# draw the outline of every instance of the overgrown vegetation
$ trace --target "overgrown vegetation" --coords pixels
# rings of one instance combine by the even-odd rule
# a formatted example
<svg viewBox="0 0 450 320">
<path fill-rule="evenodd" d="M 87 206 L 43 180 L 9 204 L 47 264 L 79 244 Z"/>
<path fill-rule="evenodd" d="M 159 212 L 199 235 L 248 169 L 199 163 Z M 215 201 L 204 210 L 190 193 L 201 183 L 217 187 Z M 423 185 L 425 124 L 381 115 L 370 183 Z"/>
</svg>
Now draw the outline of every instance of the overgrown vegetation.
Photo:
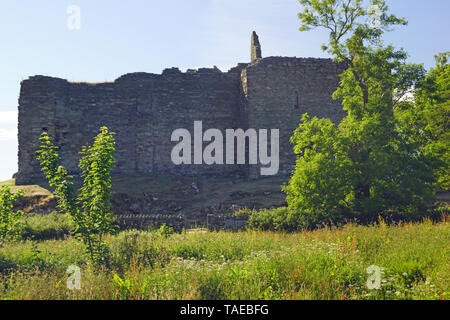
<svg viewBox="0 0 450 320">
<path fill-rule="evenodd" d="M 8 186 L 4 185 L 0 189 L 0 240 L 12 240 L 20 238 L 21 228 L 20 218 L 24 213 L 20 210 L 14 210 L 13 205 L 16 200 L 23 195 L 23 192 L 20 190 L 14 194 L 12 194 Z"/>
<path fill-rule="evenodd" d="M 387 225 L 382 221 L 376 226 L 361 226 L 350 224 L 338 229 L 322 229 L 311 232 L 286 233 L 253 231 L 237 232 L 199 232 L 194 230 L 181 233 L 171 233 L 165 230 L 141 231 L 128 230 L 115 235 L 105 235 L 104 240 L 111 252 L 111 263 L 108 269 L 99 269 L 94 266 L 84 248 L 74 239 L 14 242 L 0 247 L 0 299 L 448 299 L 450 278 L 448 265 L 450 230 L 444 215 L 444 220 L 434 225 L 430 220 L 414 224 Z M 81 266 L 81 290 L 69 290 L 66 285 L 67 276 L 66 270 L 69 265 Z M 380 289 L 368 289 L 366 283 L 369 276 L 366 269 L 372 265 L 380 266 L 382 272 Z"/>
<path fill-rule="evenodd" d="M 53 144 L 47 132 L 43 132 L 40 139 L 42 144 L 41 149 L 37 151 L 42 170 L 48 180 L 50 186 L 54 188 L 54 192 L 58 197 L 58 208 L 65 213 L 72 219 L 74 225 L 73 234 L 84 243 L 92 261 L 100 265 L 108 264 L 109 254 L 109 249 L 102 240 L 103 236 L 113 231 L 114 217 L 111 208 L 111 172 L 114 162 L 115 142 L 113 136 L 106 127 L 102 127 L 99 134 L 95 137 L 93 145 L 82 148 L 79 166 L 82 172 L 83 185 L 76 196 L 73 184 L 73 177 L 69 175 L 66 169 L 60 165 L 60 157 L 56 151 L 58 147 Z"/>
<path fill-rule="evenodd" d="M 46 215 L 38 214 L 26 214 L 21 218 L 22 223 L 21 238 L 25 240 L 43 240 L 62 239 L 70 237 L 74 228 L 72 220 L 67 215 L 55 212 Z"/>
<path fill-rule="evenodd" d="M 448 60 L 450 56 L 450 52 L 446 52 L 435 55 L 436 66 L 430 70 L 426 76 L 417 85 L 414 92 L 413 99 L 403 101 L 403 105 L 397 110 L 404 136 L 413 141 L 415 141 L 419 144 L 421 152 L 428 155 L 435 155 L 440 162 L 436 169 L 436 174 L 438 178 L 438 187 L 444 190 L 450 190 L 450 129 L 450 87 L 450 67 Z"/>
<path fill-rule="evenodd" d="M 240 210 L 235 213 L 236 216 L 243 216 L 247 218 L 246 227 L 249 230 L 271 231 L 296 232 L 308 229 L 313 229 L 331 227 L 341 227 L 349 223 L 354 223 L 361 224 L 361 220 L 345 220 L 338 222 L 327 220 L 318 221 L 313 227 L 303 224 L 305 218 L 296 210 L 286 207 L 281 207 L 272 209 L 253 210 L 246 208 Z M 380 219 L 386 223 L 391 224 L 411 222 L 418 222 L 428 218 L 432 221 L 439 221 L 443 215 L 450 215 L 450 206 L 445 202 L 438 202 L 431 206 L 424 212 L 412 217 L 406 217 L 403 215 L 398 215 L 393 212 L 378 216 L 378 220 L 372 223 L 379 223 Z"/>
<path fill-rule="evenodd" d="M 384 0 L 370 0 L 371 5 L 379 8 L 379 25 L 375 28 L 366 22 L 371 13 L 371 7 L 364 7 L 362 1 L 318 0 L 300 0 L 305 10 L 298 15 L 302 24 L 300 32 L 319 27 L 329 31 L 329 42 L 322 48 L 347 67 L 340 77 L 342 81 L 332 97 L 340 101 L 347 115 L 337 126 L 327 118 L 312 118 L 305 114 L 291 138 L 297 158 L 295 169 L 288 184 L 284 186 L 288 208 L 250 212 L 250 224 L 259 228 L 294 230 L 319 227 L 325 225 L 338 225 L 351 221 L 362 223 L 373 223 L 380 216 L 386 219 L 402 220 L 416 220 L 424 215 L 429 215 L 438 187 L 448 187 L 448 173 L 450 141 L 448 134 L 450 77 L 446 53 L 438 56 L 438 65 L 427 74 L 421 65 L 406 63 L 407 52 L 382 43 L 383 33 L 395 25 L 406 25 L 406 20 L 390 14 Z M 407 99 L 413 91 L 415 100 Z"/>
</svg>

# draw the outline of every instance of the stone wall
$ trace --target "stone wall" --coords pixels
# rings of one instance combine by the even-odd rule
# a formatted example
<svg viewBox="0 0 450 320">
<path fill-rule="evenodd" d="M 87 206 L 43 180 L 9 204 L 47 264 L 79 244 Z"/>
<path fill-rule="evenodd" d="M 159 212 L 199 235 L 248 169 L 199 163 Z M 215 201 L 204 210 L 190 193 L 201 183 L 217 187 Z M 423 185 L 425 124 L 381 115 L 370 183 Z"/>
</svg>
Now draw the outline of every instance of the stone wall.
<svg viewBox="0 0 450 320">
<path fill-rule="evenodd" d="M 160 75 L 141 73 L 129 74 L 121 77 L 112 83 L 89 84 L 85 83 L 71 83 L 62 79 L 39 76 L 32 77 L 22 82 L 21 94 L 19 101 L 19 171 L 15 181 L 19 184 L 41 183 L 42 177 L 34 152 L 39 148 L 39 135 L 46 130 L 59 148 L 63 165 L 73 174 L 78 174 L 79 152 L 83 146 L 91 142 L 101 126 L 106 126 L 116 133 L 116 164 L 115 173 L 152 172 L 182 175 L 233 175 L 242 176 L 247 167 L 240 165 L 181 165 L 177 166 L 172 163 L 170 158 L 171 150 L 175 143 L 169 140 L 174 129 L 185 128 L 192 132 L 194 121 L 203 120 L 203 130 L 210 128 L 225 129 L 243 127 L 242 94 L 240 88 L 240 68 L 236 68 L 224 74 L 217 69 L 203 69 L 182 73 L 177 69 L 167 69 Z"/>
<path fill-rule="evenodd" d="M 39 148 L 39 135 L 46 130 L 59 148 L 63 164 L 73 174 L 78 174 L 79 151 L 83 145 L 90 144 L 101 126 L 106 126 L 116 133 L 117 149 L 116 153 L 117 163 L 114 173 L 150 173 L 188 176 L 259 177 L 259 165 L 174 165 L 170 159 L 171 151 L 175 143 L 170 141 L 173 130 L 186 127 L 192 134 L 194 121 L 202 119 L 204 131 L 214 127 L 225 133 L 225 129 L 240 128 L 269 129 L 280 129 L 280 175 L 288 175 L 296 162 L 289 140 L 303 113 L 307 112 L 312 116 L 328 117 L 338 122 L 344 115 L 339 103 L 332 100 L 331 95 L 338 84 L 338 75 L 344 68 L 328 59 L 273 57 L 260 58 L 261 49 L 256 33 L 252 37 L 251 48 L 253 61 L 249 64 L 240 64 L 227 72 L 221 72 L 218 68 L 191 70 L 183 73 L 176 68 L 163 70 L 162 74 L 136 73 L 124 75 L 113 82 L 93 84 L 68 82 L 67 80 L 43 76 L 34 76 L 22 82 L 19 103 L 19 169 L 16 179 L 16 184 L 40 184 L 44 179 L 34 152 Z"/>
<path fill-rule="evenodd" d="M 293 151 L 293 146 L 288 140 L 298 126 L 303 114 L 307 113 L 311 116 L 330 118 L 334 122 L 339 122 L 345 115 L 340 104 L 331 98 L 332 94 L 337 88 L 339 81 L 338 75 L 343 71 L 343 66 L 336 63 L 329 59 L 302 58 L 268 57 L 251 64 L 242 72 L 242 79 L 247 103 L 246 110 L 248 117 L 248 126 L 254 128 L 280 128 L 280 169 L 279 174 L 286 175 L 291 172 L 295 164 L 295 155 Z M 252 176 L 258 176 L 259 169 L 255 167 L 252 171 Z"/>
</svg>

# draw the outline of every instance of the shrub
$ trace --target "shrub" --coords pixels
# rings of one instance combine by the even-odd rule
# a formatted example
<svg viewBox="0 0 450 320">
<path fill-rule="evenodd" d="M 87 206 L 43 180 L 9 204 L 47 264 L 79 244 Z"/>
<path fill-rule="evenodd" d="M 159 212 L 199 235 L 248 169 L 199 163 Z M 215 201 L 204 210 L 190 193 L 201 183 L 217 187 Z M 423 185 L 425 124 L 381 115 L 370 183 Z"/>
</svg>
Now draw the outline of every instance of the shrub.
<svg viewBox="0 0 450 320">
<path fill-rule="evenodd" d="M 16 194 L 12 194 L 8 186 L 2 186 L 0 190 L 0 239 L 16 239 L 20 237 L 21 227 L 20 218 L 23 214 L 23 211 L 19 210 L 15 211 L 13 209 L 13 203 L 24 194 L 20 189 Z"/>
<path fill-rule="evenodd" d="M 95 137 L 93 145 L 83 147 L 81 153 L 84 156 L 80 159 L 79 166 L 82 172 L 83 184 L 77 197 L 73 188 L 73 177 L 69 175 L 66 169 L 60 165 L 60 158 L 56 150 L 58 149 L 51 141 L 47 133 L 43 132 L 40 137 L 41 149 L 37 151 L 42 170 L 49 182 L 50 186 L 55 188 L 54 193 L 59 196 L 58 207 L 67 213 L 74 222 L 74 233 L 86 246 L 87 253 L 96 264 L 103 265 L 108 264 L 109 254 L 109 249 L 102 240 L 103 235 L 112 232 L 114 228 L 114 216 L 111 209 L 112 186 L 110 173 L 115 162 L 113 154 L 115 149 L 114 133 L 110 133 L 106 127 L 102 127 L 99 134 Z"/>
<path fill-rule="evenodd" d="M 263 230 L 282 231 L 290 231 L 290 232 L 298 230 L 302 228 L 302 224 L 300 222 L 300 217 L 299 213 L 294 210 L 290 209 L 286 207 L 279 207 L 281 208 L 256 210 L 243 209 L 237 212 L 236 215 L 248 215 L 247 227 L 251 229 Z"/>
<path fill-rule="evenodd" d="M 166 225 L 167 224 L 162 224 L 158 230 L 157 231 L 157 235 L 158 233 L 161 237 L 166 238 L 170 237 L 174 232 L 173 228 Z"/>
</svg>

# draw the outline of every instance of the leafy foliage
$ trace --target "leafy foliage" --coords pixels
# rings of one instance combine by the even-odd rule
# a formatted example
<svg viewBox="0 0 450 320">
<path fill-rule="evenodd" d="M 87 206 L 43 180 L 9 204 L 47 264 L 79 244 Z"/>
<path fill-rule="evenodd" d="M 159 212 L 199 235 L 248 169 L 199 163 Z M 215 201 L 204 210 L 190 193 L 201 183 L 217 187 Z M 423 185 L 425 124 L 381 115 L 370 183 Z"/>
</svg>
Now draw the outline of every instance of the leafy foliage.
<svg viewBox="0 0 450 320">
<path fill-rule="evenodd" d="M 55 188 L 54 193 L 59 196 L 58 207 L 67 213 L 72 219 L 74 223 L 74 233 L 86 246 L 87 251 L 92 260 L 99 264 L 106 264 L 109 256 L 109 249 L 102 240 L 102 236 L 113 231 L 113 223 L 114 219 L 110 203 L 112 195 L 110 173 L 114 164 L 115 142 L 113 136 L 106 127 L 102 127 L 99 134 L 95 138 L 92 146 L 83 147 L 81 152 L 83 156 L 79 163 L 82 173 L 83 184 L 77 197 L 73 187 L 73 177 L 69 175 L 66 169 L 60 165 L 60 158 L 56 151 L 57 147 L 52 143 L 47 133 L 43 132 L 40 139 L 42 144 L 41 149 L 37 152 L 43 171 L 51 186 Z"/>
<path fill-rule="evenodd" d="M 301 31 L 322 26 L 330 31 L 329 44 L 322 48 L 334 56 L 335 60 L 343 63 L 348 67 L 341 75 L 340 85 L 332 97 L 341 101 L 347 115 L 337 127 L 329 119 L 317 119 L 304 115 L 291 140 L 298 157 L 295 170 L 287 186 L 282 187 L 286 193 L 289 208 L 300 212 L 298 222 L 305 227 L 312 227 L 324 223 L 333 223 L 347 219 L 357 219 L 364 222 L 375 221 L 379 215 L 387 215 L 393 212 L 415 216 L 433 199 L 435 188 L 435 179 L 433 172 L 435 160 L 431 155 L 420 152 L 415 142 L 405 138 L 394 110 L 402 104 L 403 97 L 423 78 L 424 70 L 420 65 L 406 64 L 407 54 L 402 50 L 395 50 L 391 45 L 383 46 L 382 35 L 391 25 L 406 24 L 406 20 L 388 14 L 388 9 L 384 1 L 370 1 L 381 9 L 380 28 L 372 28 L 362 19 L 370 14 L 368 8 L 362 8 L 362 1 L 316 0 L 301 0 L 305 11 L 299 15 L 302 22 Z"/>
<path fill-rule="evenodd" d="M 279 207 L 281 208 L 271 209 L 253 210 L 246 208 L 242 209 L 235 213 L 236 216 L 247 216 L 248 218 L 246 225 L 248 229 L 262 230 L 281 231 L 287 231 L 289 232 L 298 231 L 300 228 L 298 221 L 301 219 L 299 212 L 285 207 Z"/>
<path fill-rule="evenodd" d="M 14 194 L 12 194 L 8 186 L 2 186 L 0 190 L 0 239 L 5 240 L 13 240 L 19 238 L 21 233 L 21 224 L 20 219 L 23 215 L 23 211 L 19 210 L 15 211 L 13 209 L 13 204 L 19 197 L 23 196 L 23 192 L 20 190 Z"/>
<path fill-rule="evenodd" d="M 60 165 L 61 160 L 56 150 L 59 148 L 53 144 L 47 132 L 42 132 L 40 139 L 41 143 L 40 150 L 37 151 L 37 158 L 40 162 L 41 170 L 47 178 L 50 187 L 54 187 L 53 193 L 58 197 L 57 208 L 66 213 L 75 221 L 78 215 L 78 209 L 76 205 L 75 192 L 73 185 L 73 176 L 69 175 L 66 169 Z"/>
<path fill-rule="evenodd" d="M 450 173 L 449 169 L 450 163 L 450 121 L 450 67 L 448 60 L 450 56 L 450 52 L 444 52 L 435 56 L 436 60 L 436 65 L 417 86 L 412 99 L 404 101 L 398 112 L 399 117 L 402 122 L 402 128 L 405 136 L 419 144 L 420 151 L 425 154 L 435 156 L 439 161 L 435 171 L 438 178 L 439 187 L 445 190 L 450 189 Z"/>
</svg>

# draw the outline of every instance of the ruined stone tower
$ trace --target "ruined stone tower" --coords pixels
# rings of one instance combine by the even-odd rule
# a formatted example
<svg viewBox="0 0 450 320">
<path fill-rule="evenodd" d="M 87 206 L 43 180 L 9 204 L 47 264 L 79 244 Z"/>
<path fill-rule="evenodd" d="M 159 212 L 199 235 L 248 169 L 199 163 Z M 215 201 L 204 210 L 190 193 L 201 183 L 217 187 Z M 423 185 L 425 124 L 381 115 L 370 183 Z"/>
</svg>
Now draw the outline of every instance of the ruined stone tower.
<svg viewBox="0 0 450 320">
<path fill-rule="evenodd" d="M 338 76 L 344 68 L 330 59 L 275 57 L 262 58 L 258 36 L 253 32 L 251 38 L 251 63 L 241 63 L 225 73 L 216 68 L 204 68 L 182 72 L 177 68 L 165 69 L 162 74 L 136 73 L 123 75 L 113 82 L 101 83 L 75 83 L 62 79 L 45 76 L 34 76 L 22 81 L 19 102 L 19 121 L 18 128 L 19 150 L 19 169 L 16 180 L 17 184 L 38 184 L 44 181 L 35 152 L 39 147 L 39 137 L 42 131 L 47 131 L 59 148 L 62 164 L 73 174 L 79 174 L 78 164 L 80 147 L 91 142 L 101 126 L 106 126 L 116 133 L 116 174 L 139 173 L 191 176 L 234 177 L 258 177 L 259 165 L 176 165 L 171 162 L 170 154 L 174 144 L 171 140 L 171 133 L 178 128 L 185 128 L 192 131 L 194 121 L 203 121 L 203 129 L 216 128 L 222 131 L 235 128 L 280 129 L 280 166 L 279 175 L 289 175 L 296 162 L 289 139 L 305 111 L 312 116 L 327 117 L 338 122 L 344 115 L 341 106 L 330 97 L 338 85 Z"/>
<path fill-rule="evenodd" d="M 251 37 L 251 63 L 253 63 L 262 58 L 261 52 L 261 48 L 258 35 L 257 35 L 255 31 L 253 31 Z"/>
</svg>

